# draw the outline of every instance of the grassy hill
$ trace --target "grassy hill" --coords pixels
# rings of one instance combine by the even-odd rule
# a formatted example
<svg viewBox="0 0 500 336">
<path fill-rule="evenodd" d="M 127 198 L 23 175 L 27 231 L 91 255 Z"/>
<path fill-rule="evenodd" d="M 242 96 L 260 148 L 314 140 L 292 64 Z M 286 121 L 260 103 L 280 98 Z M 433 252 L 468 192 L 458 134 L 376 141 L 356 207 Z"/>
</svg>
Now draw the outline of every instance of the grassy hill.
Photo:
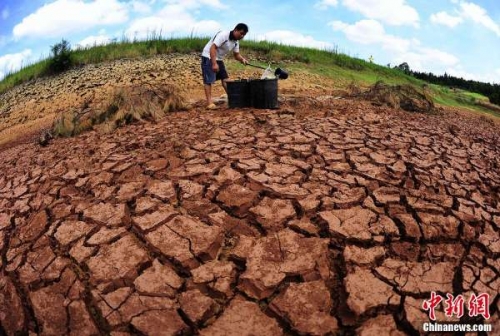
<svg viewBox="0 0 500 336">
<path fill-rule="evenodd" d="M 241 45 L 242 51 L 249 59 L 260 60 L 261 65 L 269 63 L 285 68 L 292 73 L 302 72 L 319 75 L 334 80 L 340 90 L 355 85 L 361 87 L 368 87 L 379 81 L 392 85 L 409 85 L 419 89 L 426 88 L 427 92 L 435 103 L 447 106 L 458 107 L 489 114 L 500 118 L 500 113 L 496 107 L 489 104 L 487 98 L 479 94 L 426 83 L 406 74 L 399 70 L 371 63 L 361 59 L 351 57 L 333 50 L 320 50 L 286 45 L 270 42 L 242 41 Z M 93 46 L 69 51 L 68 56 L 70 60 L 68 66 L 72 67 L 115 60 L 117 59 L 145 57 L 159 54 L 200 52 L 208 39 L 191 37 L 174 39 L 164 39 L 159 36 L 153 36 L 145 41 L 130 41 L 125 39 L 113 42 L 104 46 Z M 0 83 L 0 93 L 4 92 L 17 85 L 41 77 L 52 75 L 51 66 L 55 58 L 53 53 L 52 57 L 24 67 L 18 72 L 8 74 Z M 242 66 L 238 64 L 229 64 L 230 69 Z"/>
</svg>

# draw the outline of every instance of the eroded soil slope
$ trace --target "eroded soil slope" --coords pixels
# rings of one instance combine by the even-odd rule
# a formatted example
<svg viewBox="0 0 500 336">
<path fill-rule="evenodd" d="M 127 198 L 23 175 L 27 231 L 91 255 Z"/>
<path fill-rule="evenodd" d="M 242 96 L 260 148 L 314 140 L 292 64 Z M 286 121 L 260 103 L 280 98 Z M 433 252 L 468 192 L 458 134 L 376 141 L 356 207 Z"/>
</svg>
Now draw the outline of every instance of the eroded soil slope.
<svg viewBox="0 0 500 336">
<path fill-rule="evenodd" d="M 109 103 L 114 94 L 122 88 L 136 85 L 155 86 L 169 84 L 175 85 L 184 96 L 188 103 L 192 103 L 204 98 L 198 54 L 170 54 L 141 59 L 124 59 L 112 62 L 85 66 L 81 68 L 68 71 L 56 77 L 41 79 L 18 86 L 7 92 L 0 95 L 0 149 L 7 144 L 23 142 L 37 136 L 42 129 L 50 128 L 57 117 L 71 109 L 81 109 L 82 106 L 90 104 L 94 108 L 106 109 L 105 104 Z M 281 92 L 295 93 L 299 91 L 303 94 L 333 94 L 334 83 L 319 76 L 302 73 L 296 73 L 287 80 L 280 83 Z M 250 67 L 243 69 L 236 71 L 230 71 L 231 78 L 259 78 L 263 74 L 261 70 Z M 221 85 L 216 84 L 213 90 L 214 97 L 218 97 L 224 93 Z M 228 60 L 228 64 L 236 64 L 235 60 Z"/>
<path fill-rule="evenodd" d="M 75 138 L 53 140 L 46 148 L 33 143 L 21 144 L 0 152 L 0 333 L 32 332 L 48 335 L 140 334 L 263 335 L 327 334 L 392 335 L 418 334 L 429 315 L 420 308 L 431 292 L 469 295 L 488 293 L 490 322 L 499 330 L 500 219 L 498 127 L 482 119 L 445 110 L 436 115 L 410 114 L 361 101 L 309 95 L 282 96 L 281 110 L 225 109 L 209 112 L 196 107 L 186 112 L 172 113 L 156 124 L 147 123 L 128 126 L 106 135 L 91 131 Z M 437 312 L 438 321 L 447 321 L 441 308 Z M 467 312 L 461 321 L 470 322 Z M 480 314 L 473 322 L 482 322 Z"/>
</svg>

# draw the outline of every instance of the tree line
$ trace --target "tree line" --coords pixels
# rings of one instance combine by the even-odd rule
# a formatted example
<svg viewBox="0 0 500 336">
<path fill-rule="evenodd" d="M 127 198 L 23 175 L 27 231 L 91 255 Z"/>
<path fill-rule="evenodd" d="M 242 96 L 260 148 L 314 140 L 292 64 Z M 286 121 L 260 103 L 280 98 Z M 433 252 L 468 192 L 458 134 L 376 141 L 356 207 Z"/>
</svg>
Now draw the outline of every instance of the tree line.
<svg viewBox="0 0 500 336">
<path fill-rule="evenodd" d="M 467 80 L 448 75 L 446 72 L 444 75 L 435 75 L 430 72 L 428 73 L 415 71 L 411 70 L 408 64 L 405 62 L 393 67 L 407 74 L 430 83 L 449 87 L 462 89 L 467 91 L 479 93 L 487 97 L 492 104 L 500 105 L 500 84 L 493 84 L 480 82 L 472 80 Z"/>
</svg>

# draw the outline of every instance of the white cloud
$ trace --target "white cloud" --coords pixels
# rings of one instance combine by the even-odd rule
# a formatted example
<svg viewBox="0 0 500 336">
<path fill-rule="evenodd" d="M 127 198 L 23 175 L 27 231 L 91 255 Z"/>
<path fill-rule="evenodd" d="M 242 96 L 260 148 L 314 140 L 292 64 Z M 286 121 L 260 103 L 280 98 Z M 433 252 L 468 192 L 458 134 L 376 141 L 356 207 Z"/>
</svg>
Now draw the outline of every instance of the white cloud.
<svg viewBox="0 0 500 336">
<path fill-rule="evenodd" d="M 392 35 L 386 33 L 383 26 L 377 21 L 373 20 L 362 20 L 352 25 L 337 21 L 330 22 L 329 24 L 334 30 L 343 32 L 348 39 L 357 43 L 379 47 L 390 52 L 392 56 L 391 63 L 396 64 L 407 62 L 412 69 L 419 71 L 426 71 L 438 69 L 449 66 L 454 66 L 459 63 L 459 59 L 453 55 L 443 51 L 422 46 L 420 41 L 415 39 L 405 39 Z"/>
<path fill-rule="evenodd" d="M 464 78 L 472 80 L 480 80 L 478 76 L 472 73 L 466 71 L 461 67 L 458 67 L 454 68 L 447 68 L 445 72 L 449 75 L 459 78 Z M 483 80 L 484 82 L 484 77 Z"/>
<path fill-rule="evenodd" d="M 7 54 L 0 57 L 0 80 L 4 78 L 8 73 L 13 72 L 20 70 L 22 66 L 26 66 L 32 63 L 32 52 L 29 48 L 22 51 L 23 52 L 12 54 Z"/>
<path fill-rule="evenodd" d="M 114 25 L 128 21 L 128 13 L 127 6 L 117 0 L 95 0 L 91 2 L 85 2 L 81 0 L 57 0 L 40 8 L 34 13 L 24 18 L 21 23 L 16 25 L 13 30 L 13 34 L 16 39 L 27 37 L 64 37 L 69 35 L 74 32 L 80 32 L 97 26 L 108 25 Z M 78 12 L 78 16 L 73 14 Z"/>
<path fill-rule="evenodd" d="M 149 14 L 151 11 L 152 10 L 149 4 L 144 2 L 138 1 L 132 1 L 131 4 L 133 11 L 137 13 L 145 14 Z"/>
<path fill-rule="evenodd" d="M 500 37 L 500 26 L 493 21 L 488 15 L 485 9 L 473 3 L 462 2 L 460 5 L 462 12 L 461 13 L 463 18 L 469 19 L 477 23 L 494 32 L 498 36 Z"/>
<path fill-rule="evenodd" d="M 227 9 L 228 7 L 220 2 L 220 0 L 166 0 L 167 4 L 170 5 L 180 6 L 187 10 L 190 9 L 195 9 L 206 6 L 215 8 L 220 9 Z"/>
<path fill-rule="evenodd" d="M 175 34 L 201 36 L 211 35 L 215 32 L 221 29 L 220 23 L 212 20 L 207 20 L 197 21 L 190 12 L 198 9 L 204 5 L 219 9 L 223 9 L 227 7 L 218 0 L 165 0 L 169 4 L 154 15 L 140 18 L 132 22 L 124 34 L 131 39 L 144 39 L 154 35 L 160 35 L 164 38 L 168 38 Z"/>
<path fill-rule="evenodd" d="M 203 36 L 210 35 L 219 30 L 220 30 L 220 24 L 214 21 L 196 21 L 194 17 L 182 6 L 176 5 L 164 7 L 157 15 L 141 18 L 136 20 L 130 25 L 125 34 L 129 39 L 145 39 L 153 35 L 160 35 L 164 38 L 168 38 L 175 33 L 186 34 L 191 34 L 196 36 L 203 35 Z"/>
<path fill-rule="evenodd" d="M 406 61 L 410 66 L 412 70 L 423 72 L 430 72 L 441 73 L 443 68 L 457 66 L 459 63 L 459 59 L 455 56 L 449 53 L 436 49 L 416 46 L 407 52 L 396 55 L 393 60 L 393 64 L 399 64 Z"/>
<path fill-rule="evenodd" d="M 480 74 L 476 73 L 472 73 L 465 70 L 460 66 L 455 67 L 447 68 L 446 73 L 455 77 L 463 78 L 468 80 L 472 80 L 479 81 L 485 83 L 500 83 L 498 76 L 493 73 Z M 500 74 L 500 69 L 497 69 L 497 73 Z"/>
<path fill-rule="evenodd" d="M 361 20 L 352 25 L 347 24 L 339 21 L 334 21 L 327 24 L 337 31 L 342 31 L 349 40 L 362 44 L 368 45 L 369 44 L 376 44 L 381 45 L 383 49 L 394 52 L 404 52 L 409 49 L 411 42 L 410 40 L 406 40 L 386 33 L 383 26 L 378 21 L 372 20 Z"/>
<path fill-rule="evenodd" d="M 391 25 L 410 25 L 418 27 L 419 23 L 419 14 L 414 8 L 406 4 L 406 0 L 342 0 L 343 5 L 353 11 L 359 12 L 369 19 L 375 19 Z"/>
<path fill-rule="evenodd" d="M 454 1 L 455 4 L 459 4 L 459 9 L 456 9 L 458 16 L 454 16 L 450 15 L 445 12 L 440 12 L 436 14 L 431 14 L 431 21 L 438 24 L 442 24 L 448 26 L 452 28 L 459 24 L 464 22 L 467 20 L 474 22 L 490 30 L 500 37 L 500 25 L 495 22 L 488 14 L 486 10 L 478 5 L 473 3 L 462 1 Z"/>
<path fill-rule="evenodd" d="M 334 7 L 338 5 L 338 0 L 322 0 L 319 2 L 315 3 L 314 8 L 322 10 L 326 10 L 329 7 Z"/>
<path fill-rule="evenodd" d="M 292 31 L 284 30 L 274 30 L 276 31 L 271 31 L 256 37 L 256 40 L 259 41 L 265 40 L 280 43 L 286 45 L 291 45 L 303 47 L 309 47 L 319 49 L 330 49 L 334 46 L 330 42 L 318 41 L 313 38 L 313 37 L 300 34 Z"/>
<path fill-rule="evenodd" d="M 431 22 L 444 25 L 449 27 L 452 28 L 464 21 L 463 20 L 463 18 L 459 16 L 452 16 L 445 12 L 439 12 L 435 14 L 432 14 L 430 18 Z"/>
<path fill-rule="evenodd" d="M 91 47 L 95 45 L 104 45 L 110 43 L 111 40 L 109 36 L 102 34 L 95 36 L 89 36 L 77 43 L 76 47 Z"/>
<path fill-rule="evenodd" d="M 2 19 L 6 20 L 9 16 L 10 12 L 9 14 L 9 10 L 8 8 L 4 8 L 1 12 L 1 15 Z"/>
<path fill-rule="evenodd" d="M 210 36 L 214 34 L 216 32 L 221 30 L 222 29 L 220 23 L 212 20 L 204 20 L 206 21 L 202 21 L 194 22 L 183 31 L 186 32 L 194 36 Z"/>
</svg>

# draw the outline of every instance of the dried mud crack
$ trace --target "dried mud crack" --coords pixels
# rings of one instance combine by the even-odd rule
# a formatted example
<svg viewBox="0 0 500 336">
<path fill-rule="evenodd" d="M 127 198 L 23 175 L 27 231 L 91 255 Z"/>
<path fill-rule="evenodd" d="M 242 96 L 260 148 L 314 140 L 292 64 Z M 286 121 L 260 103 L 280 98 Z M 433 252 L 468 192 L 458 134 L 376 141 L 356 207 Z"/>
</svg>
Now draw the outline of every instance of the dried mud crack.
<svg viewBox="0 0 500 336">
<path fill-rule="evenodd" d="M 109 334 L 290 335 L 359 334 L 414 335 L 423 333 L 421 324 L 429 319 L 421 304 L 432 292 L 456 294 L 488 293 L 490 300 L 490 323 L 499 329 L 500 251 L 500 226 L 498 130 L 481 119 L 446 113 L 439 115 L 410 114 L 360 101 L 339 99 L 311 105 L 305 100 L 285 98 L 281 106 L 287 113 L 263 110 L 221 110 L 209 113 L 195 109 L 170 114 L 155 124 L 130 125 L 105 136 L 93 131 L 74 138 L 53 140 L 47 148 L 28 143 L 0 151 L 0 334 L 83 335 Z M 442 310 L 437 311 L 439 321 L 449 321 Z M 464 316 L 461 322 L 472 322 Z"/>
</svg>

